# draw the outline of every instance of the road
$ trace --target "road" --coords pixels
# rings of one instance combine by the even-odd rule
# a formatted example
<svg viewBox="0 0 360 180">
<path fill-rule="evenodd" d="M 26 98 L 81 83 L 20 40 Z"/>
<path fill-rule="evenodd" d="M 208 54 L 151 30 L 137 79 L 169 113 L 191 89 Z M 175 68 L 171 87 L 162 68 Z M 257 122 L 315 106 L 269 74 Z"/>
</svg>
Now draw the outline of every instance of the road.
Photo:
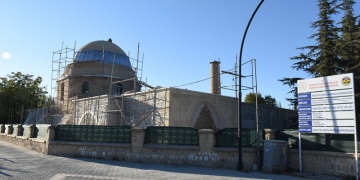
<svg viewBox="0 0 360 180">
<path fill-rule="evenodd" d="M 175 180 L 180 180 L 184 179 L 189 180 L 193 179 L 200 180 L 226 180 L 243 179 L 252 180 L 257 179 L 296 180 L 302 180 L 311 179 L 308 177 L 300 177 L 284 175 L 269 174 L 265 174 L 261 172 L 240 172 L 235 170 L 225 169 L 216 169 L 197 167 L 174 166 L 170 165 L 150 164 L 135 163 L 120 161 L 95 159 L 77 158 L 61 157 L 42 154 L 23 147 L 5 142 L 0 140 L 0 179 L 19 180 L 25 179 L 30 180 L 66 180 L 134 180 L 138 179 Z M 313 178 L 320 179 L 324 178 L 314 176 Z M 333 180 L 338 178 L 329 178 Z"/>
</svg>

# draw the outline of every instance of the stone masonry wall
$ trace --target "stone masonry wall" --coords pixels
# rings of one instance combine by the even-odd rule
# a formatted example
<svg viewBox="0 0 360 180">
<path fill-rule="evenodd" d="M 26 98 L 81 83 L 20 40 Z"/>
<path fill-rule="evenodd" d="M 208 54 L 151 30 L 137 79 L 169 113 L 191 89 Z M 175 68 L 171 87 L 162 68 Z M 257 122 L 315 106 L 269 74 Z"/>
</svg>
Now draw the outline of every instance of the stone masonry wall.
<svg viewBox="0 0 360 180">
<path fill-rule="evenodd" d="M 162 145 L 156 144 L 143 144 L 145 133 L 143 129 L 133 129 L 132 138 L 132 143 L 127 144 L 97 143 L 74 142 L 58 141 L 50 141 L 48 154 L 52 155 L 63 156 L 81 157 L 107 159 L 121 160 L 126 161 L 142 163 L 153 163 L 174 165 L 197 166 L 215 168 L 227 168 L 236 169 L 238 162 L 238 148 L 215 148 L 211 145 L 208 144 L 209 139 L 204 137 L 213 136 L 213 130 L 199 130 L 200 142 L 199 146 Z M 257 162 L 255 148 L 243 148 L 243 156 L 245 157 L 243 161 L 244 170 L 251 170 L 252 166 Z"/>
<path fill-rule="evenodd" d="M 355 177 L 355 172 L 356 166 L 354 153 L 330 152 L 322 151 L 302 150 L 302 171 L 305 172 L 321 174 L 332 175 L 346 177 Z M 299 170 L 299 151 L 296 149 L 288 149 L 288 168 L 296 170 Z"/>
<path fill-rule="evenodd" d="M 98 143 L 59 141 L 54 141 L 54 126 L 49 126 L 47 129 L 43 128 L 38 130 L 45 132 L 45 137 L 39 138 L 32 138 L 33 130 L 33 126 L 26 126 L 23 128 L 30 128 L 29 132 L 27 136 L 18 136 L 6 133 L 3 125 L 0 135 L 0 141 L 4 141 L 19 145 L 45 154 L 61 156 L 82 157 L 108 159 L 121 160 L 135 162 L 170 164 L 175 165 L 198 166 L 217 168 L 227 168 L 236 169 L 238 162 L 238 148 L 224 148 L 214 147 L 214 131 L 207 129 L 199 130 L 199 146 L 184 146 L 172 145 L 144 144 L 145 133 L 143 129 L 132 129 L 132 138 L 131 143 Z M 302 171 L 304 172 L 346 177 L 355 177 L 355 159 L 353 153 L 302 150 Z M 252 170 L 253 164 L 257 164 L 257 156 L 256 148 L 242 148 L 244 170 Z M 299 165 L 298 150 L 294 149 L 288 149 L 288 161 L 287 168 L 295 170 L 299 170 Z"/>
<path fill-rule="evenodd" d="M 167 97 L 168 89 L 163 89 L 159 90 L 155 89 L 153 90 L 131 94 L 124 96 L 124 114 L 126 121 L 131 122 L 131 125 L 135 125 L 137 127 L 157 126 L 161 126 L 168 125 L 168 109 L 169 103 Z"/>
<path fill-rule="evenodd" d="M 167 108 L 169 104 L 167 98 L 167 90 L 163 89 L 159 91 L 155 90 L 134 93 L 132 94 L 126 94 L 122 96 L 108 96 L 106 95 L 80 99 L 75 102 L 76 106 L 75 111 L 75 124 L 98 125 L 127 125 L 139 127 L 156 126 L 163 126 L 168 124 L 168 115 Z"/>
</svg>

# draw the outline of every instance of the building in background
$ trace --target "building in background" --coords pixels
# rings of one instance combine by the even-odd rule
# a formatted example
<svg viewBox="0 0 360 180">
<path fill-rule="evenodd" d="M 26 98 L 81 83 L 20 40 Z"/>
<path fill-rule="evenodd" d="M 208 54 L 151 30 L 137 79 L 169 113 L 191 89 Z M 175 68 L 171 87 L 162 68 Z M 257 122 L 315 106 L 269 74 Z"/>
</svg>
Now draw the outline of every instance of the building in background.
<svg viewBox="0 0 360 180">
<path fill-rule="evenodd" d="M 215 130 L 226 128 L 238 128 L 238 99 L 221 95 L 220 70 L 220 62 L 214 61 L 210 63 L 210 93 L 199 92 L 169 87 L 153 87 L 143 82 L 138 76 L 138 58 L 135 67 L 131 64 L 129 56 L 125 54 L 123 50 L 109 39 L 108 41 L 93 41 L 83 46 L 75 53 L 75 49 L 64 48 L 58 53 L 61 57 L 53 61 L 53 70 L 55 83 L 54 106 L 46 111 L 37 110 L 29 115 L 26 122 L 28 124 L 37 123 L 87 125 L 128 125 L 137 127 L 158 126 L 169 126 L 192 127 L 200 129 L 211 129 Z M 294 125 L 298 112 L 285 109 L 260 106 L 259 111 L 259 128 L 283 129 Z M 256 128 L 255 105 L 244 103 L 243 114 L 243 128 Z M 73 52 L 73 57 L 67 58 Z M 142 86 L 149 89 L 142 90 Z"/>
</svg>

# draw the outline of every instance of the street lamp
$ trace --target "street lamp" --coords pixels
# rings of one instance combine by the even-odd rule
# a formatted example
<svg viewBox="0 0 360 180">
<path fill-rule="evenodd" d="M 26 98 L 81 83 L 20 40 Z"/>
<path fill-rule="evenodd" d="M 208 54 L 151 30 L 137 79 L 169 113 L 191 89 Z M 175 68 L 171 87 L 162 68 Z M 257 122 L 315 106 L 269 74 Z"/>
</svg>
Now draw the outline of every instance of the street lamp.
<svg viewBox="0 0 360 180">
<path fill-rule="evenodd" d="M 239 87 L 238 106 L 238 135 L 239 153 L 238 167 L 236 168 L 240 171 L 241 170 L 243 170 L 242 155 L 242 140 L 241 136 L 242 122 L 242 106 L 241 101 L 242 97 L 241 88 L 242 84 L 241 83 L 241 76 L 242 72 L 241 69 L 242 59 L 242 55 L 243 47 L 247 32 L 252 20 L 255 15 L 257 11 L 260 7 L 264 1 L 265 0 L 261 0 L 261 1 L 256 8 L 251 17 L 248 23 L 244 33 L 240 49 L 239 62 L 239 76 L 240 74 L 239 83 Z"/>
</svg>

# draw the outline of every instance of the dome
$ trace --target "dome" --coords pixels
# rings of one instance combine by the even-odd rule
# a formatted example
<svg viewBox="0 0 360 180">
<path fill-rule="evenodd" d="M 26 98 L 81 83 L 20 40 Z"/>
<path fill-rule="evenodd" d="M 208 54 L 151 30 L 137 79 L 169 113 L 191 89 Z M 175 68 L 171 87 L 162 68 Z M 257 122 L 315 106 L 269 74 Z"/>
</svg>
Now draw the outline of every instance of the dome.
<svg viewBox="0 0 360 180">
<path fill-rule="evenodd" d="M 87 44 L 80 48 L 76 54 L 75 57 L 74 61 L 77 63 L 82 62 L 87 62 L 91 61 L 92 62 L 96 61 L 102 63 L 112 64 L 112 63 L 124 66 L 130 68 L 131 68 L 131 64 L 129 58 L 121 48 L 115 44 L 113 44 L 110 38 L 108 41 L 98 40 L 100 41 L 94 41 Z"/>
</svg>

